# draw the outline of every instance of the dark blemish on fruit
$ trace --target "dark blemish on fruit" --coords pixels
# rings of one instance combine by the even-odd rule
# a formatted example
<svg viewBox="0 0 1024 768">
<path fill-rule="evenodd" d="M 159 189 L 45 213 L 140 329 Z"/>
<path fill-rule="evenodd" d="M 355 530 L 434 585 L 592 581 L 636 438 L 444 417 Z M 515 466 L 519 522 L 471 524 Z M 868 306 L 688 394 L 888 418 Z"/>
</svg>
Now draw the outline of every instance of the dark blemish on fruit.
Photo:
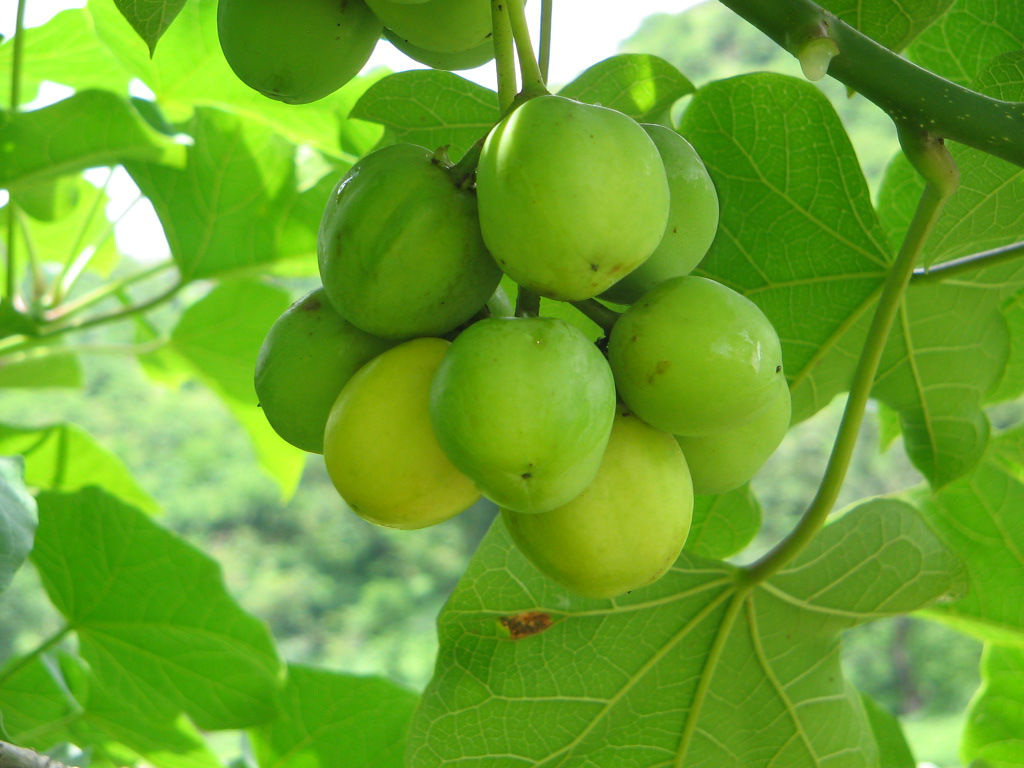
<svg viewBox="0 0 1024 768">
<path fill-rule="evenodd" d="M 553 622 L 551 618 L 547 613 L 536 611 L 529 611 L 513 615 L 500 617 L 499 621 L 508 631 L 512 640 L 518 640 L 544 631 L 552 626 Z"/>
<path fill-rule="evenodd" d="M 670 366 L 670 361 L 666 360 L 661 360 L 656 365 L 654 370 L 648 377 L 648 383 L 654 384 L 653 383 L 656 377 L 664 373 Z"/>
<path fill-rule="evenodd" d="M 522 473 L 521 478 L 525 480 L 533 479 L 532 478 L 532 473 L 528 472 L 524 472 L 526 473 Z"/>
<path fill-rule="evenodd" d="M 678 233 L 678 226 L 674 226 L 672 230 L 673 235 L 674 234 Z"/>
<path fill-rule="evenodd" d="M 322 305 L 321 301 L 317 298 L 313 298 L 304 303 L 300 308 L 304 311 L 316 311 L 321 309 Z"/>
<path fill-rule="evenodd" d="M 599 267 L 597 264 L 591 263 L 590 265 L 590 269 L 595 272 L 599 271 Z"/>
<path fill-rule="evenodd" d="M 782 366 L 780 365 L 779 364 L 776 368 L 776 373 L 780 373 L 782 370 Z"/>
</svg>

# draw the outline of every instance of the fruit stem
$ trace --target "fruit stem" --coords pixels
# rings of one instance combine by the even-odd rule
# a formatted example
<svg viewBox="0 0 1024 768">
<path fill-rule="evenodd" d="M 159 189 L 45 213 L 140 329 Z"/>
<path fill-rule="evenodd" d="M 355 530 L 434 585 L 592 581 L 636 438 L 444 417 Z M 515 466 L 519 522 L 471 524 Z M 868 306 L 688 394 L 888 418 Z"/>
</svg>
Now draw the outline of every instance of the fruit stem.
<svg viewBox="0 0 1024 768">
<path fill-rule="evenodd" d="M 621 313 L 611 309 L 595 299 L 591 298 L 578 301 L 568 302 L 574 307 L 597 325 L 601 327 L 605 334 L 609 334 L 617 320 L 621 317 Z"/>
<path fill-rule="evenodd" d="M 518 289 L 515 310 L 516 317 L 535 317 L 539 314 L 540 300 L 540 295 L 519 285 Z"/>
<path fill-rule="evenodd" d="M 514 42 L 508 14 L 506 0 L 491 0 L 493 42 L 495 54 L 495 64 L 500 115 L 504 116 L 511 108 L 517 89 Z"/>
<path fill-rule="evenodd" d="M 522 77 L 522 93 L 528 95 L 541 95 L 549 93 L 536 58 L 530 36 L 524 9 L 523 0 L 505 0 L 508 7 L 508 16 L 518 56 L 520 72 Z"/>
<path fill-rule="evenodd" d="M 13 42 L 10 94 L 9 117 L 14 115 L 19 108 L 21 75 L 23 56 L 24 34 L 24 18 L 27 0 L 19 0 L 16 12 L 16 21 Z M 16 250 L 17 228 L 17 206 L 12 195 L 7 202 L 7 229 L 8 235 L 6 256 L 5 296 L 13 302 L 17 291 L 17 263 Z"/>
<path fill-rule="evenodd" d="M 452 177 L 454 184 L 460 189 L 467 189 L 473 184 L 474 175 L 486 137 L 486 135 L 479 139 L 470 147 L 459 161 L 447 168 Z"/>
<path fill-rule="evenodd" d="M 543 82 L 547 84 L 549 71 L 552 30 L 553 0 L 542 0 L 541 15 L 539 63 L 539 68 Z"/>
<path fill-rule="evenodd" d="M 937 282 L 998 264 L 1016 259 L 1024 255 L 1024 241 L 1011 244 L 969 255 L 948 261 L 934 267 L 922 267 L 915 270 L 912 276 L 912 283 L 917 284 L 932 282 Z"/>
<path fill-rule="evenodd" d="M 838 497 L 857 442 L 863 417 L 890 330 L 903 302 L 903 296 L 916 264 L 945 204 L 956 189 L 955 164 L 941 140 L 931 135 L 902 129 L 898 132 L 905 153 L 926 180 L 926 185 L 896 258 L 885 280 L 866 340 L 855 370 L 847 401 L 829 460 L 817 493 L 798 524 L 785 538 L 764 556 L 743 570 L 743 580 L 749 584 L 761 583 L 780 570 L 802 551 L 824 524 Z"/>
</svg>

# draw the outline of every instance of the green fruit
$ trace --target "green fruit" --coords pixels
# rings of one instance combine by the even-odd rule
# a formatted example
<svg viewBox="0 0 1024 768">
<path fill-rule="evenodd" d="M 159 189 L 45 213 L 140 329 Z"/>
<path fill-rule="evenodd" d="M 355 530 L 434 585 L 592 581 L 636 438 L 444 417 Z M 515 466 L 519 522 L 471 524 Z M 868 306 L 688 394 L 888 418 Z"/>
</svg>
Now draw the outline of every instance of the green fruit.
<svg viewBox="0 0 1024 768">
<path fill-rule="evenodd" d="M 248 85 L 268 97 L 293 104 L 313 102 L 335 91 L 355 76 L 368 60 L 382 31 L 381 23 L 361 0 L 218 0 L 218 35 L 225 58 L 237 76 Z"/>
<path fill-rule="evenodd" d="M 429 0 L 419 3 L 403 2 L 399 0 L 366 0 L 368 4 L 386 28 L 392 31 L 400 38 L 418 47 L 434 52 L 447 53 L 466 51 L 489 41 L 492 33 L 491 4 L 489 0 Z"/>
<path fill-rule="evenodd" d="M 777 381 L 776 394 L 758 416 L 739 427 L 705 436 L 676 436 L 687 460 L 696 494 L 720 494 L 736 488 L 750 480 L 776 450 L 787 432 L 791 421 L 791 402 L 790 391 L 783 377 Z"/>
<path fill-rule="evenodd" d="M 434 435 L 428 412 L 428 397 L 432 379 L 450 343 L 438 338 L 420 338 L 400 344 L 375 358 L 358 371 L 344 387 L 333 406 L 325 428 L 324 455 L 329 476 L 345 502 L 364 519 L 383 526 L 406 529 L 420 528 L 439 523 L 470 507 L 480 497 L 472 482 L 449 462 Z"/>
<path fill-rule="evenodd" d="M 517 282 L 541 295 L 562 300 L 578 300 L 598 295 L 646 260 L 663 238 L 669 209 L 669 190 L 665 169 L 655 144 L 639 124 L 620 112 L 551 95 L 531 98 L 497 125 L 486 138 L 476 174 L 481 228 L 487 246 L 504 271 Z"/>
<path fill-rule="evenodd" d="M 446 333 L 465 322 L 484 306 L 502 276 L 486 249 L 479 230 L 475 193 L 455 186 L 451 175 L 427 149 L 409 144 L 397 144 L 375 151 L 355 164 L 336 186 L 329 199 L 319 228 L 318 249 L 320 275 L 328 297 L 338 312 L 357 327 L 380 337 L 402 339 Z"/>
<path fill-rule="evenodd" d="M 580 496 L 561 507 L 540 515 L 522 515 L 502 509 L 502 519 L 517 547 L 542 573 L 574 592 L 587 597 L 612 598 L 654 582 L 666 573 L 682 550 L 690 528 L 694 501 L 687 463 L 672 436 L 655 429 L 623 410 L 617 415 L 603 460 L 593 483 Z"/>
<path fill-rule="evenodd" d="M 682 276 L 662 282 L 625 311 L 613 327 L 608 346 L 609 360 L 620 396 L 635 413 L 656 428 L 678 435 L 705 435 L 734 428 L 755 418 L 775 396 L 778 379 L 783 377 L 780 341 L 771 323 L 753 302 L 718 282 L 694 276 Z"/>
<path fill-rule="evenodd" d="M 363 364 L 392 346 L 395 342 L 374 337 L 351 325 L 333 310 L 322 289 L 317 288 L 295 303 L 278 318 L 269 330 L 260 350 L 254 374 L 254 387 L 262 410 L 272 427 L 284 440 L 308 452 L 319 453 L 323 452 L 323 430 L 331 407 L 345 383 Z"/>
<path fill-rule="evenodd" d="M 657 146 L 666 170 L 670 192 L 670 204 L 668 222 L 660 243 L 647 260 L 604 293 L 602 297 L 624 304 L 632 304 L 651 288 L 668 278 L 689 274 L 705 256 L 716 235 L 719 221 L 719 202 L 715 188 L 704 164 L 692 145 L 677 132 L 662 125 L 641 125 Z"/>
<path fill-rule="evenodd" d="M 564 504 L 582 492 L 594 478 L 610 431 L 615 409 L 614 382 L 604 357 L 573 325 L 555 318 L 489 318 L 473 324 L 455 339 L 436 376 L 431 393 L 431 416 L 438 439 L 452 462 L 468 475 L 487 498 L 518 512 L 542 512 Z"/>
<path fill-rule="evenodd" d="M 494 59 L 494 46 L 490 39 L 476 46 L 465 51 L 453 52 L 441 52 L 429 50 L 402 38 L 389 29 L 384 29 L 384 37 L 400 51 L 414 60 L 435 69 L 451 71 L 474 69 Z"/>
</svg>

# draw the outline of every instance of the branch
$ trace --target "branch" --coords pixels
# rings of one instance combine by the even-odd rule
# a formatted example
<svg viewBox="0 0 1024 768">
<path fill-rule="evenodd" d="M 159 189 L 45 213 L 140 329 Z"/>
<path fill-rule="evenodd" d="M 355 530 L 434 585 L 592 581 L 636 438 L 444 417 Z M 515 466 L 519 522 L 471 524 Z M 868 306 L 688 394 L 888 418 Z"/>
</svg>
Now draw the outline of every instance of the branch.
<svg viewBox="0 0 1024 768">
<path fill-rule="evenodd" d="M 0 741 L 0 768 L 70 768 L 64 764 L 31 750 Z"/>
<path fill-rule="evenodd" d="M 829 63 L 828 74 L 877 105 L 899 124 L 908 125 L 938 137 L 948 138 L 1024 167 L 1024 103 L 994 99 L 958 85 L 912 63 L 869 38 L 810 0 L 720 0 L 723 4 L 763 32 L 779 45 L 797 56 L 816 35 L 824 34 L 836 44 L 839 52 Z"/>
<path fill-rule="evenodd" d="M 1024 242 L 1017 242 L 943 262 L 935 266 L 918 268 L 914 272 L 912 279 L 913 283 L 917 284 L 929 282 L 938 282 L 959 276 L 965 273 L 969 274 L 994 265 L 1019 258 L 1024 255 Z"/>
</svg>

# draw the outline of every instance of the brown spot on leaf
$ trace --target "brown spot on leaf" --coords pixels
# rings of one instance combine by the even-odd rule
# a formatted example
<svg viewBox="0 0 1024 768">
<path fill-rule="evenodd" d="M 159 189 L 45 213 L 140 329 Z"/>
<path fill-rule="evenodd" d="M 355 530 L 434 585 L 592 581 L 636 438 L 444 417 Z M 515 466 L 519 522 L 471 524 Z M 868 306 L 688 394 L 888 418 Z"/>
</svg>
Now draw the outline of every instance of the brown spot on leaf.
<svg viewBox="0 0 1024 768">
<path fill-rule="evenodd" d="M 500 617 L 499 621 L 509 632 L 512 640 L 518 640 L 544 631 L 552 626 L 553 622 L 551 618 L 547 613 L 536 611 L 529 611 L 513 615 Z"/>
</svg>

